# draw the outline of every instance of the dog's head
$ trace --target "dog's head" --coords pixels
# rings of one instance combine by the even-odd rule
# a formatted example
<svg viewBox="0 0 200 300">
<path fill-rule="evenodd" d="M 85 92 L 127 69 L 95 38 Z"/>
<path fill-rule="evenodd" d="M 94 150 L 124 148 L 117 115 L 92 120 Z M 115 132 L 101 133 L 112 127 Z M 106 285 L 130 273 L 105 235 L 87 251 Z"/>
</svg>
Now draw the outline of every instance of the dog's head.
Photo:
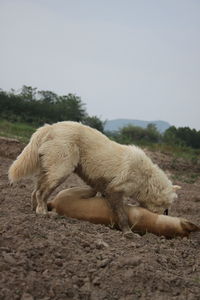
<svg viewBox="0 0 200 300">
<path fill-rule="evenodd" d="M 173 202 L 177 197 L 177 195 L 176 191 L 182 187 L 176 185 L 172 185 L 172 186 L 167 188 L 167 189 L 162 190 L 159 194 L 159 198 L 157 197 L 153 197 L 147 201 L 146 201 L 143 203 L 141 203 L 142 206 L 151 211 L 155 213 L 168 215 L 168 211 L 170 207 Z"/>
</svg>

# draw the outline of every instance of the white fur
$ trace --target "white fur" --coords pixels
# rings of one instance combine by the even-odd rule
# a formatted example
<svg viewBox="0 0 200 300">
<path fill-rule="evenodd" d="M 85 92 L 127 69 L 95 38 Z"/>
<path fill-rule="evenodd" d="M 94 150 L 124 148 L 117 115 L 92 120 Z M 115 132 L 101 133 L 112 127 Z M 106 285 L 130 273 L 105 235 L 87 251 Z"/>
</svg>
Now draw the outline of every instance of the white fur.
<svg viewBox="0 0 200 300">
<path fill-rule="evenodd" d="M 33 135 L 29 143 L 11 166 L 9 170 L 9 178 L 11 182 L 18 180 L 37 171 L 45 173 L 45 185 L 52 189 L 73 172 L 80 165 L 85 178 L 88 183 L 95 186 L 100 192 L 113 191 L 122 193 L 123 197 L 128 196 L 134 197 L 141 205 L 155 212 L 162 212 L 169 207 L 176 195 L 171 182 L 163 171 L 148 158 L 144 151 L 135 146 L 128 146 L 119 144 L 109 139 L 98 131 L 89 127 L 79 123 L 66 121 L 44 126 L 38 129 Z M 104 188 L 99 184 L 99 180 L 104 182 Z"/>
</svg>

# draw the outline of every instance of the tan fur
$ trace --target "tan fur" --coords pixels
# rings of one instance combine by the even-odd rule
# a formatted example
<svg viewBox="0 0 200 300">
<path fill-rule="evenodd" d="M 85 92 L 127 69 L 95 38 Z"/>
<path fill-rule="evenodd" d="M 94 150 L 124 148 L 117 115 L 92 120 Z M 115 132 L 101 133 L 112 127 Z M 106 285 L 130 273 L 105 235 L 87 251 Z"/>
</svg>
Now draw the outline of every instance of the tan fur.
<svg viewBox="0 0 200 300">
<path fill-rule="evenodd" d="M 9 169 L 9 178 L 11 182 L 17 181 L 26 176 L 38 172 L 38 178 L 36 188 L 32 195 L 33 202 L 38 201 L 36 212 L 40 214 L 47 214 L 47 208 L 46 201 L 51 192 L 73 172 L 79 174 L 83 180 L 97 191 L 102 192 L 106 197 L 113 212 L 118 217 L 120 225 L 124 232 L 129 231 L 127 215 L 123 205 L 123 201 L 125 197 L 132 197 L 139 202 L 141 206 L 145 207 L 155 212 L 162 212 L 169 207 L 176 196 L 175 191 L 170 181 L 162 170 L 150 160 L 142 150 L 134 146 L 121 145 L 108 139 L 107 137 L 96 130 L 75 122 L 61 122 L 51 125 L 46 125 L 38 129 L 33 135 L 30 142 Z"/>
<path fill-rule="evenodd" d="M 73 188 L 61 191 L 52 201 L 48 203 L 48 209 L 53 210 L 60 215 L 87 221 L 97 224 L 114 225 L 118 225 L 118 221 L 115 214 L 114 215 L 108 204 L 106 199 L 102 197 L 93 197 L 93 190 L 86 187 L 84 188 Z M 128 216 L 129 225 L 134 232 L 143 233 L 149 232 L 158 235 L 162 235 L 166 237 L 170 237 L 181 236 L 181 237 L 188 236 L 191 232 L 200 230 L 200 228 L 194 224 L 184 219 L 155 214 L 143 208 L 130 205 L 124 205 Z"/>
</svg>

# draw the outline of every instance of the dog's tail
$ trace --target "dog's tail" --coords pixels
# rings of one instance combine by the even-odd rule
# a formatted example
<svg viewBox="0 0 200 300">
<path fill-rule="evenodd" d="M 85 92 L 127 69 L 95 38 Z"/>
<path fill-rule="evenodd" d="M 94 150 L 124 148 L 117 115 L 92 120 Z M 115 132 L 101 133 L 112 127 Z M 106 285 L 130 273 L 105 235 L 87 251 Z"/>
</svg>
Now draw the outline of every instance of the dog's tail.
<svg viewBox="0 0 200 300">
<path fill-rule="evenodd" d="M 32 136 L 29 143 L 24 149 L 14 162 L 12 164 L 9 169 L 8 174 L 9 179 L 11 183 L 18 181 L 24 177 L 34 174 L 37 170 L 39 166 L 39 155 L 38 150 L 40 146 L 43 142 L 47 140 L 47 138 L 49 130 L 50 125 L 45 125 L 45 126 L 38 129 Z"/>
</svg>

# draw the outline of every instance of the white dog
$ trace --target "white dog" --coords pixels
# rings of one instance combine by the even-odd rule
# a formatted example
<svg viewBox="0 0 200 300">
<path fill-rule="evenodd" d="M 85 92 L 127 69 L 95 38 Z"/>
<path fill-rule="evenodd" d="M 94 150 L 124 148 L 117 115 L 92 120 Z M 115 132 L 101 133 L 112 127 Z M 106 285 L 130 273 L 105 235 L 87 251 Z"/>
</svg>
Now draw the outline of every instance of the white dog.
<svg viewBox="0 0 200 300">
<path fill-rule="evenodd" d="M 47 199 L 53 190 L 58 186 L 73 172 L 77 173 L 87 184 L 94 188 L 94 195 L 97 190 L 105 195 L 113 212 L 118 217 L 120 226 L 125 235 L 129 236 L 131 231 L 128 225 L 128 218 L 124 208 L 123 201 L 124 197 L 130 197 L 134 198 L 144 207 L 154 212 L 163 213 L 170 205 L 177 196 L 175 192 L 176 187 L 171 182 L 160 168 L 152 162 L 140 148 L 133 146 L 122 145 L 110 140 L 104 135 L 98 131 L 89 127 L 79 123 L 66 121 L 44 126 L 38 129 L 33 135 L 29 143 L 11 166 L 9 170 L 9 178 L 12 183 L 26 176 L 36 173 L 38 178 L 36 188 L 32 194 L 33 201 L 37 200 L 36 214 L 47 214 Z"/>
</svg>

